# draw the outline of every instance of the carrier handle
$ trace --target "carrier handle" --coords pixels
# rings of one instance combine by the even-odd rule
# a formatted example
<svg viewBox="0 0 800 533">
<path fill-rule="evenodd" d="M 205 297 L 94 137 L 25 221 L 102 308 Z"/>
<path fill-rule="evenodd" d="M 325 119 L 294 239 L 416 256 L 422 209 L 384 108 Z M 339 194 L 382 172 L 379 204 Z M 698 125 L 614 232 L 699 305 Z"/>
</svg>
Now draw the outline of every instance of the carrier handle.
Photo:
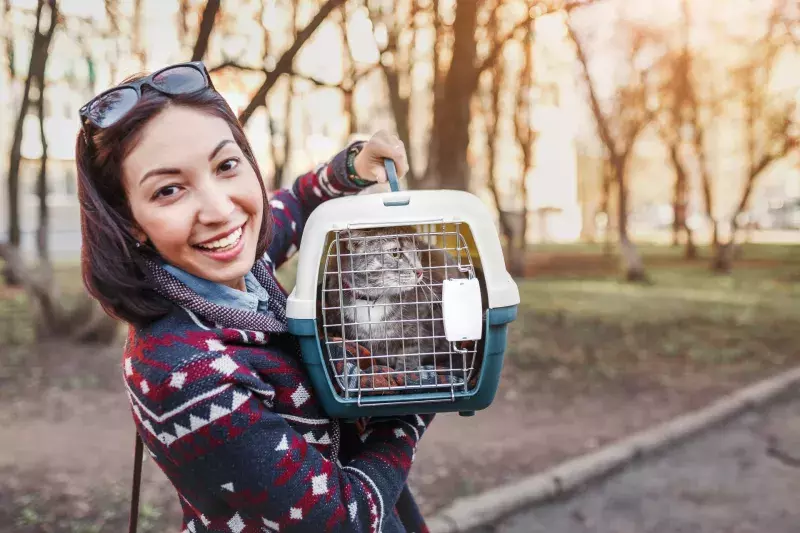
<svg viewBox="0 0 800 533">
<path fill-rule="evenodd" d="M 400 191 L 399 182 L 395 163 L 392 159 L 386 158 L 384 160 L 384 164 L 391 191 L 396 192 Z"/>
</svg>

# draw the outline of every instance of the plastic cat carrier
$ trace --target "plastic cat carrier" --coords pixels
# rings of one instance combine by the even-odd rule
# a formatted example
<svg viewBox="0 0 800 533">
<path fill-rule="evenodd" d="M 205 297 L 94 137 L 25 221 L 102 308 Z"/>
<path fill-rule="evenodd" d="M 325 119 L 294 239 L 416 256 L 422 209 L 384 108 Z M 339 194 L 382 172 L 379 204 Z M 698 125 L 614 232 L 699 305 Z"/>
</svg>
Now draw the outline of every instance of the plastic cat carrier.
<svg viewBox="0 0 800 533">
<path fill-rule="evenodd" d="M 497 391 L 504 356 L 508 324 L 516 318 L 520 292 L 505 267 L 501 246 L 490 212 L 476 196 L 462 191 L 399 191 L 394 163 L 386 162 L 392 192 L 351 196 L 330 200 L 316 208 L 306 223 L 300 247 L 296 284 L 287 301 L 288 330 L 299 338 L 302 357 L 324 409 L 332 417 L 352 419 L 361 417 L 456 411 L 466 416 L 491 404 Z"/>
</svg>

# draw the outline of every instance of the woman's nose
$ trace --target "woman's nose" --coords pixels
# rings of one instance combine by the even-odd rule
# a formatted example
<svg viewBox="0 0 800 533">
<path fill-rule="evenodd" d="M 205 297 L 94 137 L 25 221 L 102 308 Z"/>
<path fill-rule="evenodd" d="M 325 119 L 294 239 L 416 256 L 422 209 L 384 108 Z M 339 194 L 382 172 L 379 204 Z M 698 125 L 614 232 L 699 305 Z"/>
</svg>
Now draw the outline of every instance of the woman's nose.
<svg viewBox="0 0 800 533">
<path fill-rule="evenodd" d="M 209 186 L 200 191 L 199 200 L 200 203 L 198 213 L 199 222 L 209 225 L 223 223 L 227 222 L 235 209 L 235 204 L 229 194 L 221 187 Z"/>
</svg>

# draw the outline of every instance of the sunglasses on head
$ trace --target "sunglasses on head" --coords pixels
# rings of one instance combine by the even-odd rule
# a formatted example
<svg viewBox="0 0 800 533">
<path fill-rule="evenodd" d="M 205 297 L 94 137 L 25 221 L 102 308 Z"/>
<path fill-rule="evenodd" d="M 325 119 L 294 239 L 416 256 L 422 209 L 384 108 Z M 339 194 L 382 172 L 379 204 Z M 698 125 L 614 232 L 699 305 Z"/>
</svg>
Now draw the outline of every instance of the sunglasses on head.
<svg viewBox="0 0 800 533">
<path fill-rule="evenodd" d="M 159 70 L 141 79 L 114 87 L 97 95 L 79 109 L 79 113 L 84 125 L 89 122 L 100 128 L 107 128 L 119 121 L 134 107 L 141 97 L 144 84 L 166 95 L 174 95 L 189 94 L 213 86 L 207 70 L 202 61 L 196 61 L 172 65 Z"/>
</svg>

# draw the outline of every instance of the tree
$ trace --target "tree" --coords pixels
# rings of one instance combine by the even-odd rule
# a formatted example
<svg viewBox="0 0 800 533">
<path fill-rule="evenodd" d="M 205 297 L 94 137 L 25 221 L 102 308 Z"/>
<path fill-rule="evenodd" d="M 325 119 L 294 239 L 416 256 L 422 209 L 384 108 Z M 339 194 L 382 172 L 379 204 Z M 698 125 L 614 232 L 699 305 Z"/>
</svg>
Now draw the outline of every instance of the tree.
<svg viewBox="0 0 800 533">
<path fill-rule="evenodd" d="M 23 137 L 23 125 L 28 113 L 31 102 L 31 87 L 34 80 L 39 80 L 40 92 L 44 85 L 44 80 L 46 65 L 49 54 L 49 49 L 58 19 L 57 5 L 56 0 L 38 0 L 36 15 L 36 25 L 33 31 L 31 54 L 27 76 L 25 80 L 19 112 L 15 123 L 10 153 L 8 177 L 9 225 L 9 244 L 14 247 L 19 247 L 21 240 L 19 200 L 19 191 L 21 156 L 21 149 Z M 8 267 L 5 272 L 8 284 L 15 284 L 19 281 Z M 43 24 L 47 15 L 47 27 Z M 38 98 L 44 98 L 41 91 Z"/>
<path fill-rule="evenodd" d="M 679 246 L 683 234 L 685 241 L 685 258 L 692 259 L 698 255 L 692 231 L 687 224 L 688 203 L 690 190 L 689 181 L 690 172 L 684 155 L 689 147 L 686 142 L 685 134 L 693 89 L 692 70 L 692 54 L 689 47 L 690 11 L 687 0 L 683 0 L 682 7 L 683 15 L 681 41 L 676 50 L 667 50 L 660 62 L 663 68 L 659 69 L 660 78 L 656 83 L 654 94 L 648 96 L 648 101 L 655 103 L 656 108 L 653 112 L 653 122 L 657 132 L 667 149 L 670 163 L 675 173 L 675 180 L 673 196 L 673 246 Z M 671 47 L 672 43 L 666 42 L 666 46 Z M 659 35 L 659 41 L 664 39 Z"/>
<path fill-rule="evenodd" d="M 707 140 L 707 132 L 710 123 L 718 114 L 724 98 L 713 88 L 713 84 L 708 84 L 706 98 L 701 97 L 699 90 L 697 76 L 694 72 L 699 71 L 696 57 L 692 61 L 692 74 L 688 85 L 686 121 L 696 162 L 695 166 L 700 178 L 706 218 L 711 227 L 711 239 L 712 249 L 716 251 L 719 241 L 719 224 L 714 211 L 712 174 L 709 159 L 709 146 Z"/>
<path fill-rule="evenodd" d="M 144 69 L 147 63 L 147 48 L 142 38 L 142 30 L 143 0 L 133 0 L 133 15 L 131 33 L 131 44 L 133 55 L 138 59 L 142 69 Z"/>
<path fill-rule="evenodd" d="M 595 83 L 590 73 L 589 60 L 582 41 L 575 32 L 572 22 L 568 20 L 567 25 L 568 32 L 574 44 L 589 97 L 590 107 L 596 123 L 600 139 L 606 150 L 618 193 L 617 209 L 619 242 L 625 277 L 629 281 L 646 281 L 647 277 L 641 257 L 628 235 L 628 199 L 629 189 L 627 181 L 628 164 L 637 139 L 649 122 L 649 114 L 647 110 L 646 83 L 647 72 L 640 67 L 646 54 L 647 33 L 643 28 L 629 27 L 628 60 L 626 65 L 629 79 L 617 88 L 614 97 L 603 107 Z"/>
<path fill-rule="evenodd" d="M 418 31 L 417 18 L 422 12 L 415 0 L 399 3 L 392 2 L 388 6 L 384 3 L 367 2 L 370 9 L 370 16 L 374 26 L 382 26 L 386 32 L 386 43 L 380 54 L 379 64 L 387 86 L 389 101 L 395 121 L 395 129 L 400 140 L 406 146 L 409 166 L 407 177 L 408 183 L 414 188 L 419 187 L 419 177 L 415 172 L 414 153 L 412 149 L 410 115 L 413 88 L 412 71 L 416 59 L 415 48 L 416 36 Z M 440 19 L 438 11 L 438 0 L 432 2 L 432 11 L 434 30 L 434 58 L 440 46 Z M 431 88 L 436 95 L 436 81 Z M 434 78 L 437 63 L 434 59 Z"/>
<path fill-rule="evenodd" d="M 347 135 L 349 139 L 358 129 L 358 118 L 354 104 L 354 91 L 360 76 L 357 71 L 354 58 L 352 56 L 351 44 L 347 26 L 348 20 L 347 3 L 341 9 L 340 31 L 341 31 L 344 44 L 343 60 L 344 66 L 344 73 L 341 88 L 343 99 L 343 110 L 347 124 Z"/>
<path fill-rule="evenodd" d="M 498 214 L 500 228 L 506 247 L 506 258 L 509 265 L 514 239 L 514 227 L 500 194 L 497 182 L 496 171 L 496 163 L 498 150 L 499 124 L 501 120 L 501 109 L 500 102 L 502 89 L 504 85 L 505 71 L 505 61 L 499 61 L 489 69 L 489 88 L 482 100 L 483 104 L 483 115 L 485 130 L 487 161 L 487 185 L 495 203 Z M 496 22 L 489 26 L 490 33 L 496 31 Z"/>
<path fill-rule="evenodd" d="M 497 208 L 501 232 L 505 243 L 505 255 L 509 271 L 513 276 L 523 276 L 525 272 L 525 254 L 527 246 L 528 202 L 527 178 L 533 164 L 536 134 L 532 126 L 532 108 L 531 95 L 534 85 L 534 52 L 535 34 L 533 22 L 530 31 L 518 40 L 514 39 L 508 45 L 514 44 L 521 56 L 521 66 L 514 76 L 509 76 L 508 59 L 500 58 L 485 74 L 485 90 L 481 91 L 482 113 L 485 129 L 487 161 L 487 185 Z M 501 123 L 510 123 L 521 157 L 521 169 L 511 187 L 511 202 L 504 202 L 498 184 L 496 169 L 503 137 Z M 497 17 L 490 17 L 487 34 L 493 39 L 499 29 Z M 512 105 L 504 107 L 501 102 L 509 100 Z"/>
<path fill-rule="evenodd" d="M 480 77 L 496 63 L 506 43 L 519 34 L 526 32 L 535 18 L 559 11 L 569 12 L 576 8 L 592 4 L 593 0 L 560 1 L 542 2 L 527 0 L 501 3 L 495 7 L 493 3 L 468 0 L 455 3 L 452 24 L 443 21 L 439 1 L 431 1 L 429 15 L 434 29 L 431 88 L 433 96 L 432 120 L 427 158 L 423 179 L 417 181 L 417 186 L 468 190 L 470 174 L 468 160 L 469 130 L 472 118 L 471 102 L 477 91 Z M 408 145 L 403 132 L 410 129 L 406 99 L 399 92 L 400 84 L 393 81 L 394 76 L 403 76 L 402 68 L 409 69 L 409 63 L 390 62 L 383 67 L 399 137 Z M 385 4 L 380 0 L 375 0 L 368 3 L 374 24 L 382 23 L 392 12 L 380 8 Z M 414 32 L 417 27 L 413 24 L 398 24 L 398 33 L 394 36 L 390 30 L 384 51 L 393 52 L 390 45 L 401 40 L 402 32 Z M 487 35 L 493 19 L 509 22 L 510 28 L 502 33 L 494 33 L 493 38 L 479 41 L 479 36 Z M 420 12 L 413 4 L 408 12 L 416 14 Z M 479 53 L 479 42 L 484 45 L 485 53 Z M 507 12 L 508 16 L 500 16 L 499 11 Z"/>
<path fill-rule="evenodd" d="M 744 116 L 743 131 L 745 143 L 745 180 L 741 195 L 731 216 L 729 238 L 718 247 L 711 268 L 717 272 L 728 273 L 732 267 L 737 236 L 741 227 L 741 218 L 748 204 L 757 181 L 773 163 L 785 157 L 800 144 L 796 119 L 797 103 L 795 94 L 783 95 L 777 94 L 772 88 L 774 69 L 782 49 L 791 42 L 789 35 L 781 29 L 781 14 L 788 2 L 781 0 L 775 4 L 768 22 L 768 27 L 762 38 L 751 47 L 752 54 L 748 61 L 735 72 L 733 77 L 740 90 L 740 106 Z"/>
<path fill-rule="evenodd" d="M 44 262 L 49 262 L 49 248 L 48 244 L 49 226 L 49 213 L 47 197 L 47 178 L 48 146 L 45 129 L 45 91 L 46 87 L 44 71 L 37 78 L 38 91 L 37 108 L 37 115 L 39 126 L 40 141 L 42 149 L 40 157 L 40 167 L 37 179 L 37 194 L 39 201 L 39 223 L 37 231 L 37 247 L 40 259 Z M 55 26 L 54 24 L 49 30 L 51 33 Z"/>
<path fill-rule="evenodd" d="M 520 72 L 515 97 L 514 133 L 522 155 L 522 169 L 518 182 L 518 195 L 521 200 L 520 220 L 517 235 L 514 236 L 513 251 L 512 255 L 509 259 L 512 274 L 519 276 L 524 275 L 526 250 L 527 246 L 528 205 L 528 197 L 527 178 L 534 165 L 534 152 L 537 135 L 532 126 L 531 99 L 531 94 L 535 77 L 533 59 L 534 31 L 533 26 L 529 33 L 522 40 L 523 65 Z"/>
</svg>

